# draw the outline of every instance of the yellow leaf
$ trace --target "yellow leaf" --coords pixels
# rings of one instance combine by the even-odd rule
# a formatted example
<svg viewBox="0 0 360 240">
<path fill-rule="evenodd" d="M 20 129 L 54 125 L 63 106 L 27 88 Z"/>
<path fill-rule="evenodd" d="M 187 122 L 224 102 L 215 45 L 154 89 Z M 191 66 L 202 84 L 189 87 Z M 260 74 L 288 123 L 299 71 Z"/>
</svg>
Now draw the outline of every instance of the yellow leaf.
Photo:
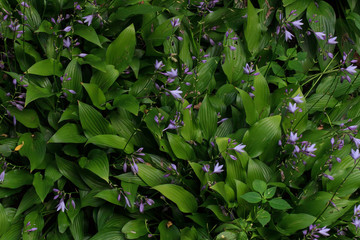
<svg viewBox="0 0 360 240">
<path fill-rule="evenodd" d="M 22 141 L 22 143 L 20 145 L 16 146 L 15 150 L 13 151 L 18 151 L 23 147 L 24 143 L 24 141 Z"/>
</svg>

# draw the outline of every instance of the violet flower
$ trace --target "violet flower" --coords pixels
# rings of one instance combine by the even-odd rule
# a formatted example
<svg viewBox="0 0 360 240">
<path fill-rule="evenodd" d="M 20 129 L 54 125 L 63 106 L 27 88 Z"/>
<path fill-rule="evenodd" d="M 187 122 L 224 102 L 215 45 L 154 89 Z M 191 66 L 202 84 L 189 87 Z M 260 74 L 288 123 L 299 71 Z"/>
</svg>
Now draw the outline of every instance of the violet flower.
<svg viewBox="0 0 360 240">
<path fill-rule="evenodd" d="M 161 70 L 161 68 L 165 66 L 162 61 L 159 61 L 157 59 L 154 65 L 155 66 L 155 70 Z"/>
<path fill-rule="evenodd" d="M 66 207 L 65 205 L 64 198 L 61 198 L 58 205 L 55 207 L 57 207 L 57 211 L 61 211 L 60 210 L 63 212 L 68 209 Z"/>
<path fill-rule="evenodd" d="M 223 168 L 223 165 L 219 165 L 219 163 L 215 163 L 217 164 L 214 166 L 214 172 L 213 170 L 212 174 L 216 174 L 220 173 L 224 171 L 222 168 Z"/>
<path fill-rule="evenodd" d="M 303 28 L 301 26 L 303 25 L 302 20 L 302 19 L 294 21 L 291 23 L 297 28 L 301 30 Z"/>
<path fill-rule="evenodd" d="M 71 42 L 69 37 L 65 38 L 67 39 L 63 39 L 63 43 L 64 47 L 69 48 L 71 46 Z"/>
<path fill-rule="evenodd" d="M 326 36 L 327 35 L 323 32 L 314 32 L 315 35 L 317 39 L 321 40 L 325 40 Z"/>
<path fill-rule="evenodd" d="M 346 71 L 350 74 L 352 75 L 356 73 L 355 68 L 356 70 L 357 66 L 355 66 L 351 64 L 351 65 L 346 68 L 345 71 Z"/>
<path fill-rule="evenodd" d="M 174 28 L 180 25 L 180 19 L 178 18 L 175 19 L 175 18 L 171 20 L 171 24 L 173 28 Z"/>
<path fill-rule="evenodd" d="M 72 28 L 71 26 L 68 26 L 64 28 L 63 31 L 68 32 L 70 32 Z"/>
<path fill-rule="evenodd" d="M 92 22 L 93 18 L 93 17 L 92 13 L 91 15 L 89 15 L 82 18 L 85 19 L 84 23 L 88 23 L 88 26 L 90 26 Z"/>
<path fill-rule="evenodd" d="M 4 180 L 5 176 L 5 171 L 4 169 L 0 175 L 0 182 L 1 184 Z"/>
<path fill-rule="evenodd" d="M 176 99 L 182 99 L 182 98 L 181 94 L 183 93 L 180 89 L 179 91 L 180 87 L 179 87 L 175 90 L 168 90 L 172 96 Z"/>
<path fill-rule="evenodd" d="M 328 42 L 326 43 L 334 45 L 338 43 L 336 40 L 337 37 L 335 37 L 328 39 Z"/>
<path fill-rule="evenodd" d="M 303 100 L 301 100 L 302 96 L 301 97 L 299 93 L 298 95 L 292 98 L 293 99 L 295 103 L 303 103 Z"/>
<path fill-rule="evenodd" d="M 295 36 L 294 35 L 290 33 L 290 32 L 285 29 L 285 38 L 286 42 L 289 40 L 293 40 L 291 39 Z"/>
<path fill-rule="evenodd" d="M 289 102 L 289 104 L 287 108 L 289 112 L 294 113 L 295 113 L 296 110 L 299 109 L 296 105 L 296 103 L 293 104 Z"/>
<path fill-rule="evenodd" d="M 246 151 L 243 150 L 246 146 L 247 145 L 239 144 L 233 148 L 230 149 L 237 151 L 235 152 L 242 153 Z"/>
<path fill-rule="evenodd" d="M 360 153 L 358 148 L 356 151 L 352 149 L 351 150 L 350 156 L 354 159 L 355 163 L 356 161 L 356 160 L 360 158 Z"/>
</svg>

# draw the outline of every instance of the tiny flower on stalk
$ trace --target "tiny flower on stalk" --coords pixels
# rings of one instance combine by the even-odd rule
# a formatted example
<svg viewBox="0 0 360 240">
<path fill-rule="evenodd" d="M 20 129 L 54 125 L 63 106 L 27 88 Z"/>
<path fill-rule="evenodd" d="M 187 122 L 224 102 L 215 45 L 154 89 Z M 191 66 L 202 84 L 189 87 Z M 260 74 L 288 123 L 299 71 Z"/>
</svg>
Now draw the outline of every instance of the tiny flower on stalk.
<svg viewBox="0 0 360 240">
<path fill-rule="evenodd" d="M 300 20 L 298 20 L 291 22 L 295 27 L 301 30 L 303 28 L 301 26 L 303 25 L 302 20 L 301 18 Z"/>
<path fill-rule="evenodd" d="M 90 26 L 92 22 L 93 18 L 93 15 L 89 15 L 82 18 L 85 19 L 84 23 L 88 23 L 88 26 Z"/>
<path fill-rule="evenodd" d="M 303 100 L 300 100 L 304 97 L 300 96 L 300 94 L 298 94 L 298 95 L 292 98 L 292 100 L 296 103 L 303 103 Z"/>
<path fill-rule="evenodd" d="M 327 40 L 329 41 L 326 43 L 333 45 L 337 44 L 339 42 L 336 41 L 337 37 L 333 37 Z"/>
<path fill-rule="evenodd" d="M 162 61 L 159 61 L 157 59 L 154 65 L 155 66 L 155 70 L 161 70 L 161 68 L 165 66 Z"/>
<path fill-rule="evenodd" d="M 171 24 L 173 28 L 178 27 L 176 26 L 180 26 L 180 19 L 179 18 L 175 18 L 171 20 Z"/>
<path fill-rule="evenodd" d="M 210 174 L 216 174 L 220 173 L 224 171 L 222 168 L 223 168 L 223 165 L 218 164 L 220 163 L 215 163 L 217 164 L 214 166 L 214 169 L 212 173 Z"/>
<path fill-rule="evenodd" d="M 289 102 L 289 104 L 287 108 L 289 112 L 294 113 L 295 113 L 296 110 L 299 109 L 296 105 L 296 103 L 293 104 Z"/>
<path fill-rule="evenodd" d="M 182 99 L 182 98 L 181 94 L 183 93 L 180 89 L 179 91 L 180 87 L 179 87 L 175 90 L 168 90 L 169 93 L 176 99 Z"/>
<path fill-rule="evenodd" d="M 351 150 L 350 156 L 354 159 L 354 160 L 356 164 L 356 160 L 360 158 L 360 153 L 358 148 L 356 151 L 352 149 Z"/>
</svg>

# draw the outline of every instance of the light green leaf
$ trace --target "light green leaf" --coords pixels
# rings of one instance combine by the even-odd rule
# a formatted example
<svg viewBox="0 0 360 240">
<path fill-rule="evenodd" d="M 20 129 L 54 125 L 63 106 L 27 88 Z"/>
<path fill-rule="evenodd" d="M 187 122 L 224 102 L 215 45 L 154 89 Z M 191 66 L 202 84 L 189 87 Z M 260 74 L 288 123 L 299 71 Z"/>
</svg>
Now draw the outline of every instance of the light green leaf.
<svg viewBox="0 0 360 240">
<path fill-rule="evenodd" d="M 258 74 L 258 75 L 254 77 L 254 83 L 255 91 L 253 92 L 255 96 L 254 98 L 254 102 L 256 110 L 259 115 L 259 120 L 268 116 L 270 112 L 270 92 L 267 81 L 265 79 L 261 73 Z M 259 71 L 258 68 L 257 71 Z"/>
<path fill-rule="evenodd" d="M 81 68 L 76 59 L 73 59 L 67 66 L 64 73 L 64 79 L 62 85 L 63 88 L 67 95 L 67 100 L 72 101 L 76 99 L 80 99 L 82 94 L 82 88 L 81 84 L 82 80 L 82 73 Z M 67 90 L 73 90 L 77 93 L 76 94 L 72 94 Z M 72 79 L 68 80 L 66 80 L 70 77 Z"/>
<path fill-rule="evenodd" d="M 89 26 L 77 24 L 75 25 L 74 26 L 74 34 L 79 36 L 87 40 L 88 41 L 93 43 L 99 46 L 100 47 L 102 47 L 101 43 L 95 30 L 92 26 Z"/>
<path fill-rule="evenodd" d="M 182 187 L 177 185 L 171 184 L 162 184 L 164 185 L 160 185 L 153 187 L 153 188 L 158 191 L 166 197 L 172 201 L 175 202 L 181 212 L 188 213 L 196 212 L 196 211 L 198 207 L 197 202 L 195 198 L 191 193 L 187 191 Z"/>
<path fill-rule="evenodd" d="M 12 116 L 15 116 L 17 121 L 21 123 L 26 127 L 31 128 L 37 128 L 41 125 L 40 124 L 39 118 L 35 110 L 31 109 L 25 109 L 21 111 L 19 110 L 15 107 L 8 107 L 7 110 L 9 110 Z"/>
<path fill-rule="evenodd" d="M 274 198 L 269 201 L 270 206 L 275 209 L 281 210 L 285 210 L 293 208 L 288 204 L 288 202 L 280 198 Z"/>
<path fill-rule="evenodd" d="M 16 170 L 11 170 L 6 172 L 5 175 L 4 180 L 0 185 L 1 188 L 7 188 L 14 189 L 19 188 L 25 185 L 31 185 L 33 180 L 33 176 L 27 171 L 20 169 L 14 169 Z"/>
<path fill-rule="evenodd" d="M 124 150 L 127 153 L 132 153 L 134 150 L 133 145 L 131 144 L 125 139 L 116 135 L 107 134 L 105 135 L 99 135 L 89 138 L 86 144 L 92 143 L 93 144 L 103 147 L 110 147 L 112 148 Z"/>
<path fill-rule="evenodd" d="M 259 193 L 253 192 L 248 192 L 241 196 L 241 198 L 250 203 L 257 203 L 261 201 L 261 195 Z"/>
<path fill-rule="evenodd" d="M 79 128 L 77 124 L 72 123 L 68 123 L 63 126 L 52 136 L 48 142 L 51 143 L 82 143 L 86 142 L 87 139 L 82 135 Z"/>
<path fill-rule="evenodd" d="M 278 231 L 288 236 L 294 233 L 299 230 L 305 229 L 306 228 L 315 221 L 316 217 L 306 214 L 289 214 L 285 216 L 281 218 L 281 220 L 277 226 Z"/>
<path fill-rule="evenodd" d="M 98 86 L 105 94 L 107 91 L 114 82 L 115 82 L 119 75 L 119 71 L 115 69 L 116 68 L 112 65 L 106 65 L 105 69 L 107 70 L 105 72 L 99 71 L 94 71 L 89 83 L 98 85 Z"/>
<path fill-rule="evenodd" d="M 253 189 L 257 192 L 261 194 L 263 194 L 265 191 L 267 187 L 266 181 L 265 183 L 264 181 L 257 179 L 255 179 L 252 183 Z"/>
<path fill-rule="evenodd" d="M 167 131 L 167 136 L 172 150 L 177 158 L 185 160 L 189 160 L 192 161 L 196 159 L 195 153 L 192 147 L 180 136 L 176 134 L 172 134 L 168 132 Z"/>
<path fill-rule="evenodd" d="M 271 216 L 270 213 L 263 209 L 260 209 L 257 213 L 257 220 L 261 223 L 263 227 L 271 220 Z"/>
<path fill-rule="evenodd" d="M 132 113 L 136 116 L 138 115 L 139 107 L 139 102 L 133 95 L 129 94 L 125 94 L 121 95 L 116 98 L 115 98 L 113 106 L 120 107 L 121 107 Z"/>
<path fill-rule="evenodd" d="M 70 222 L 65 212 L 60 211 L 58 214 L 57 220 L 58 226 L 58 228 L 59 232 L 63 234 L 68 228 L 70 226 Z"/>
<path fill-rule="evenodd" d="M 120 34 L 109 46 L 106 52 L 106 62 L 109 64 L 114 65 L 117 70 L 121 73 L 122 72 L 128 67 L 132 60 L 134 54 L 136 42 L 135 31 L 134 25 L 132 23 L 130 26 L 123 30 Z"/>
<path fill-rule="evenodd" d="M 148 233 L 145 221 L 145 219 L 141 218 L 138 219 L 129 221 L 129 222 L 125 224 L 121 231 L 125 234 L 127 239 L 137 239 L 142 236 L 143 236 Z"/>
<path fill-rule="evenodd" d="M 164 172 L 146 164 L 137 164 L 138 166 L 138 174 L 141 179 L 149 186 L 152 187 L 169 182 L 169 180 L 163 176 L 166 174 Z"/>
<path fill-rule="evenodd" d="M 105 108 L 104 104 L 105 106 L 106 99 L 104 94 L 102 91 L 96 84 L 82 83 L 83 86 L 86 90 L 94 106 L 98 108 L 99 109 L 104 110 Z"/>
<path fill-rule="evenodd" d="M 208 96 L 205 96 L 205 97 L 201 105 L 198 116 L 200 129 L 202 130 L 203 136 L 206 140 L 208 140 L 213 136 L 216 131 L 217 127 L 217 114 L 215 110 L 211 104 Z"/>
<path fill-rule="evenodd" d="M 32 82 L 30 82 L 29 85 L 26 90 L 26 94 L 25 107 L 31 102 L 37 99 L 42 98 L 46 98 L 50 97 L 54 95 L 51 91 L 51 89 L 47 88 L 40 87 L 36 85 Z"/>
<path fill-rule="evenodd" d="M 50 76 L 55 75 L 59 77 L 62 75 L 62 64 L 57 60 L 55 60 L 51 58 L 52 59 L 46 59 L 38 62 L 31 66 L 27 71 L 28 74 L 32 74 L 42 76 Z"/>
<path fill-rule="evenodd" d="M 40 235 L 41 237 L 42 230 L 44 226 L 44 220 L 40 212 L 36 211 L 31 211 L 33 212 L 28 213 L 25 218 L 24 221 L 22 239 L 27 240 L 37 240 L 41 238 Z M 36 231 L 28 232 L 26 230 L 36 227 L 37 229 Z M 27 224 L 30 222 L 30 225 Z"/>
<path fill-rule="evenodd" d="M 31 133 L 26 133 L 20 136 L 18 144 L 20 144 L 25 143 L 22 147 L 19 151 L 19 152 L 21 156 L 25 156 L 29 159 L 31 168 L 31 172 L 32 171 L 37 168 L 41 165 L 44 159 L 46 151 L 46 143 L 44 137 L 41 133 L 37 132 L 33 134 Z"/>
<path fill-rule="evenodd" d="M 242 100 L 245 111 L 246 117 L 246 121 L 249 125 L 253 125 L 258 119 L 258 114 L 256 110 L 254 101 L 253 100 L 248 93 L 247 93 L 241 89 L 236 88 L 239 91 L 241 99 Z"/>
<path fill-rule="evenodd" d="M 247 13 L 247 23 L 244 31 L 246 42 L 247 42 L 248 50 L 253 54 L 258 51 L 259 46 L 260 44 L 261 30 L 261 26 L 259 22 L 259 18 L 256 10 L 253 6 L 251 2 L 251 1 L 248 2 Z"/>
<path fill-rule="evenodd" d="M 109 162 L 107 156 L 105 152 L 98 149 L 95 149 L 91 150 L 88 156 L 88 160 L 85 166 L 85 167 L 97 175 L 101 178 L 108 182 L 109 180 Z"/>
</svg>

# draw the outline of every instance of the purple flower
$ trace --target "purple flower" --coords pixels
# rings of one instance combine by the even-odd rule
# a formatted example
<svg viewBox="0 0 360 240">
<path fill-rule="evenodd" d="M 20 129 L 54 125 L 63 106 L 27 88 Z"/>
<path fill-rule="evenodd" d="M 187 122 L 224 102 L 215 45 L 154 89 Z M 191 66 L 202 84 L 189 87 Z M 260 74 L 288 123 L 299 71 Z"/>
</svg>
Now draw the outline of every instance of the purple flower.
<svg viewBox="0 0 360 240">
<path fill-rule="evenodd" d="M 248 74 L 249 75 L 253 72 L 254 72 L 253 68 L 253 64 L 250 64 L 250 66 L 247 62 L 245 67 L 243 67 L 244 71 L 244 73 Z"/>
<path fill-rule="evenodd" d="M 80 53 L 78 56 L 82 58 L 88 55 L 89 54 L 84 53 Z"/>
<path fill-rule="evenodd" d="M 64 47 L 69 48 L 71 46 L 71 42 L 69 37 L 67 37 L 67 38 L 63 40 L 63 43 Z"/>
<path fill-rule="evenodd" d="M 326 174 L 323 174 L 324 177 L 329 179 L 330 180 L 334 180 L 334 177 Z"/>
<path fill-rule="evenodd" d="M 230 154 L 231 155 L 229 155 L 232 160 L 236 161 L 237 159 L 235 156 Z"/>
<path fill-rule="evenodd" d="M 58 205 L 57 206 L 57 211 L 60 211 L 60 209 L 63 213 L 66 209 L 67 211 L 67 209 L 64 202 L 64 198 L 61 198 Z"/>
<path fill-rule="evenodd" d="M 70 32 L 72 28 L 71 26 L 68 26 L 64 28 L 63 31 L 68 32 Z"/>
<path fill-rule="evenodd" d="M 359 217 L 356 217 L 352 220 L 352 224 L 355 225 L 356 229 L 360 228 L 360 219 L 357 218 Z"/>
<path fill-rule="evenodd" d="M 28 8 L 31 7 L 25 2 L 21 2 L 21 5 Z"/>
<path fill-rule="evenodd" d="M 209 172 L 210 168 L 210 165 L 209 164 L 205 164 L 202 168 L 203 171 L 205 172 Z"/>
<path fill-rule="evenodd" d="M 285 29 L 285 37 L 286 43 L 288 40 L 292 40 L 292 39 L 294 35 L 290 33 L 290 32 Z"/>
<path fill-rule="evenodd" d="M 303 103 L 303 100 L 301 100 L 302 96 L 301 97 L 299 93 L 298 95 L 292 98 L 293 99 L 295 103 Z"/>
<path fill-rule="evenodd" d="M 246 146 L 247 145 L 239 144 L 233 148 L 231 149 L 234 150 L 239 153 L 242 153 L 246 151 L 243 150 Z"/>
<path fill-rule="evenodd" d="M 163 73 L 163 75 L 167 76 L 171 79 L 175 79 L 178 75 L 178 69 L 171 69 L 171 71 L 167 71 L 166 73 Z"/>
<path fill-rule="evenodd" d="M 180 19 L 178 18 L 175 19 L 175 18 L 171 20 L 171 24 L 173 28 L 179 26 L 180 24 Z"/>
<path fill-rule="evenodd" d="M 145 198 L 146 203 L 150 206 L 154 204 L 155 203 L 154 200 L 153 200 L 149 198 Z"/>
<path fill-rule="evenodd" d="M 355 204 L 354 209 L 354 216 L 360 216 L 360 205 L 356 206 Z"/>
<path fill-rule="evenodd" d="M 29 229 L 24 232 L 32 232 L 37 230 L 37 228 L 35 227 L 30 229 Z"/>
<path fill-rule="evenodd" d="M 317 39 L 318 38 L 320 40 L 325 40 L 326 36 L 327 35 L 323 32 L 314 32 L 314 33 Z"/>
<path fill-rule="evenodd" d="M 84 23 L 88 23 L 88 26 L 90 26 L 92 22 L 93 18 L 93 15 L 89 15 L 82 18 L 85 19 Z"/>
<path fill-rule="evenodd" d="M 331 236 L 327 233 L 331 230 L 328 228 L 326 228 L 326 225 L 325 227 L 318 229 L 317 232 L 324 236 Z"/>
<path fill-rule="evenodd" d="M 233 46 L 229 46 L 230 50 L 235 51 L 236 49 L 237 48 Z"/>
<path fill-rule="evenodd" d="M 5 171 L 4 169 L 0 175 L 0 182 L 1 184 L 4 180 L 5 176 Z"/>
<path fill-rule="evenodd" d="M 161 68 L 165 66 L 162 61 L 159 61 L 157 59 L 154 65 L 156 70 L 160 70 Z"/>
<path fill-rule="evenodd" d="M 140 213 L 143 213 L 144 211 L 144 203 L 141 201 L 139 205 L 139 209 Z"/>
<path fill-rule="evenodd" d="M 337 37 L 335 37 L 328 39 L 328 43 L 327 41 L 328 44 L 333 44 L 333 45 L 338 43 L 336 40 Z"/>
<path fill-rule="evenodd" d="M 289 104 L 287 108 L 289 111 L 289 112 L 294 113 L 295 113 L 295 112 L 298 108 L 296 105 L 296 103 L 292 104 L 289 102 Z"/>
<path fill-rule="evenodd" d="M 290 132 L 289 141 L 291 143 L 295 143 L 299 138 L 297 135 L 297 133 Z"/>
<path fill-rule="evenodd" d="M 170 94 L 176 99 L 182 99 L 182 95 L 181 97 L 182 92 L 180 89 L 179 91 L 180 87 L 179 87 L 175 90 L 169 90 Z"/>
<path fill-rule="evenodd" d="M 223 165 L 219 165 L 219 163 L 216 163 L 215 167 L 214 165 L 214 171 L 211 173 L 214 174 L 220 173 L 224 171 L 222 168 L 223 168 Z"/>
<path fill-rule="evenodd" d="M 346 71 L 350 74 L 352 75 L 356 73 L 355 68 L 356 70 L 357 66 L 355 66 L 351 64 L 351 65 L 346 68 L 345 71 Z"/>
<path fill-rule="evenodd" d="M 360 139 L 353 137 L 351 138 L 352 140 L 355 144 L 358 149 L 360 145 Z"/>
<path fill-rule="evenodd" d="M 350 156 L 354 159 L 355 163 L 356 161 L 356 160 L 360 158 L 360 153 L 358 148 L 356 151 L 352 149 L 351 150 Z"/>
<path fill-rule="evenodd" d="M 292 23 L 296 28 L 301 29 L 303 28 L 301 26 L 304 24 L 300 21 L 302 21 L 302 19 L 294 21 Z"/>
<path fill-rule="evenodd" d="M 318 149 L 316 148 L 315 147 L 316 144 L 313 144 L 311 145 L 305 148 L 307 149 L 305 151 L 309 153 L 312 153 Z"/>
</svg>

